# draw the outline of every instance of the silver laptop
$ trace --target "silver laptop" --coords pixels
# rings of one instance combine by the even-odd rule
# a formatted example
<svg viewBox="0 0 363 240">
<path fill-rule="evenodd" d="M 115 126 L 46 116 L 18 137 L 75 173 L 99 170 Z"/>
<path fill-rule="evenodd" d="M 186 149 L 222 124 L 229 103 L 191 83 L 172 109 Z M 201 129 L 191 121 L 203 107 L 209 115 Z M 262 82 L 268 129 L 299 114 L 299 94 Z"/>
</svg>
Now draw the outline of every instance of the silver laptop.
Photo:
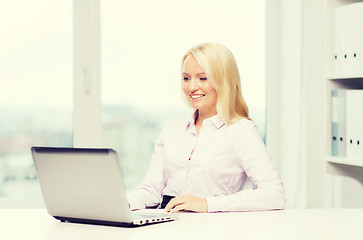
<svg viewBox="0 0 363 240">
<path fill-rule="evenodd" d="M 55 218 L 63 222 L 69 222 L 118 226 L 138 226 L 142 225 L 175 220 L 175 215 L 166 213 L 147 215 L 130 210 L 127 198 L 122 175 L 118 160 L 117 153 L 111 149 L 58 148 L 40 147 L 32 147 L 31 150 L 39 180 L 45 203 L 49 214 Z"/>
</svg>

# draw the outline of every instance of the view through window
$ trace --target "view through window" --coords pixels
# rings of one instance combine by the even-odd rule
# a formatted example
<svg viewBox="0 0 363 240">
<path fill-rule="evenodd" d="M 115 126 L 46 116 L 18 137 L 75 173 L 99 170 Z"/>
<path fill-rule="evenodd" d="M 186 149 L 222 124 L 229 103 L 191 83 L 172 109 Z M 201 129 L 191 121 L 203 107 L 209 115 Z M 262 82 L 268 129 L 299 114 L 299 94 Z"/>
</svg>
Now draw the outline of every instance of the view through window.
<svg viewBox="0 0 363 240">
<path fill-rule="evenodd" d="M 72 120 L 73 116 L 72 109 L 73 94 L 72 81 L 72 40 L 72 1 L 56 0 L 51 1 L 41 0 L 26 1 L 22 0 L 5 1 L 0 8 L 0 80 L 1 84 L 0 105 L 0 197 L 29 197 L 41 195 L 37 178 L 30 151 L 31 146 L 72 146 Z"/>
</svg>

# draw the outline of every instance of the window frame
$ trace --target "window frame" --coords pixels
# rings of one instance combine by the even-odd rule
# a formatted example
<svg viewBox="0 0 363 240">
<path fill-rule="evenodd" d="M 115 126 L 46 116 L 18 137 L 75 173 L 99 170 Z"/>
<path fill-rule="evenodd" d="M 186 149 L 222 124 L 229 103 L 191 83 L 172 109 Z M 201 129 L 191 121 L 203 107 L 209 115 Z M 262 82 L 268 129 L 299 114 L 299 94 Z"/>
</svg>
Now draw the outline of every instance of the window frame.
<svg viewBox="0 0 363 240">
<path fill-rule="evenodd" d="M 73 41 L 74 45 L 73 49 L 74 59 L 73 79 L 74 83 L 74 104 L 73 141 L 73 147 L 101 147 L 102 143 L 101 90 L 100 67 L 101 69 L 100 54 L 100 4 L 100 0 L 74 0 L 73 3 Z"/>
</svg>

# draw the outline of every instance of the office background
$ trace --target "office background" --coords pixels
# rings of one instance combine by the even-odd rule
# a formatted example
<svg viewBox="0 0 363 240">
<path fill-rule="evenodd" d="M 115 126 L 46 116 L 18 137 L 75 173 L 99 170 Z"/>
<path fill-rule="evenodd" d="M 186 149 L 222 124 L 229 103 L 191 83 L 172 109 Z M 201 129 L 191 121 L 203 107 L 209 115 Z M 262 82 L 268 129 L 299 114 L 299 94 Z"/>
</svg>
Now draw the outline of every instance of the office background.
<svg viewBox="0 0 363 240">
<path fill-rule="evenodd" d="M 326 37 L 330 32 L 325 28 L 328 9 L 335 5 L 351 3 L 357 1 L 286 1 L 232 1 L 189 0 L 185 1 L 135 1 L 131 2 L 106 0 L 44 1 L 24 1 L 1 2 L 0 79 L 1 83 L 0 112 L 0 207 L 42 207 L 39 189 L 29 150 L 31 145 L 90 147 L 110 147 L 118 150 L 128 190 L 135 187 L 143 178 L 153 147 L 153 143 L 165 122 L 187 115 L 190 111 L 183 102 L 180 91 L 180 60 L 185 50 L 198 43 L 209 41 L 222 43 L 228 46 L 234 54 L 238 63 L 242 80 L 242 90 L 250 109 L 252 117 L 256 122 L 273 160 L 284 182 L 288 197 L 288 207 L 362 207 L 363 193 L 362 184 L 354 178 L 335 176 L 326 172 L 326 106 Z"/>
</svg>

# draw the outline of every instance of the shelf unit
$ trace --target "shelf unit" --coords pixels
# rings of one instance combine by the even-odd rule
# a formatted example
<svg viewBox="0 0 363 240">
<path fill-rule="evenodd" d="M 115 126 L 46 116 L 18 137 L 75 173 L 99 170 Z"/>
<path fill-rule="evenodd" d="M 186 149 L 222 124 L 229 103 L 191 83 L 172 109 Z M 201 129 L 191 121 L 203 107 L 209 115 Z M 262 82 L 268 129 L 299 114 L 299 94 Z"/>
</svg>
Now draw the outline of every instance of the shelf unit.
<svg viewBox="0 0 363 240">
<path fill-rule="evenodd" d="M 334 89 L 363 89 L 363 77 L 359 78 L 333 79 L 327 79 L 328 82 L 327 87 L 327 96 L 328 116 L 326 120 L 327 124 L 326 135 L 326 142 L 327 144 L 326 149 L 326 154 L 327 172 L 330 174 L 354 178 L 363 184 L 363 159 L 351 159 L 344 157 L 339 157 L 331 156 L 331 141 L 332 137 L 331 132 L 331 106 L 330 101 L 331 91 Z"/>
<path fill-rule="evenodd" d="M 327 162 L 331 164 L 337 164 L 350 166 L 355 167 L 359 167 L 363 168 L 363 162 L 355 160 L 351 160 L 346 158 L 338 157 L 334 157 L 330 156 L 326 158 Z"/>
<path fill-rule="evenodd" d="M 334 36 L 336 36 L 333 31 L 333 14 L 334 8 L 340 7 L 344 5 L 351 4 L 359 2 L 363 2 L 363 0 L 358 1 L 356 0 L 326 0 L 326 17 L 325 21 L 326 33 L 325 39 L 326 45 L 326 64 L 327 62 L 326 71 L 327 69 L 326 78 L 326 99 L 325 107 L 326 106 L 325 120 L 326 132 L 325 136 L 326 138 L 326 155 L 325 159 L 327 172 L 335 176 L 343 176 L 353 178 L 363 184 L 363 159 L 350 159 L 343 157 L 337 157 L 331 156 L 332 149 L 331 144 L 332 135 L 331 132 L 331 91 L 337 89 L 363 89 L 363 68 L 361 74 L 337 74 L 333 73 L 333 61 L 331 56 L 333 56 L 333 47 Z"/>
</svg>

